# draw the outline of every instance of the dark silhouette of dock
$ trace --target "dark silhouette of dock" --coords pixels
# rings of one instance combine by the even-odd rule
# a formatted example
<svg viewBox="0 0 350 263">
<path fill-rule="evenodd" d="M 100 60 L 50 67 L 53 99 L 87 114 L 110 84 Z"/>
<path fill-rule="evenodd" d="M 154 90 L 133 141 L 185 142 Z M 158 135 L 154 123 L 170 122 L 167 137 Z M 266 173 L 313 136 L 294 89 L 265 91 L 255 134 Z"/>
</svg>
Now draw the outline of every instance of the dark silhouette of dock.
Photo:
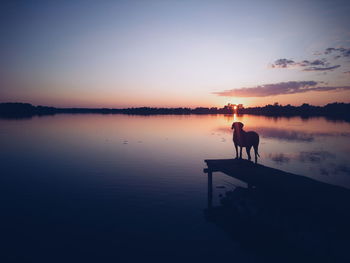
<svg viewBox="0 0 350 263">
<path fill-rule="evenodd" d="M 216 160 L 205 160 L 208 167 L 204 172 L 208 173 L 208 177 L 212 177 L 212 172 L 221 172 L 227 175 L 235 178 L 248 184 L 250 188 L 255 187 L 273 194 L 287 198 L 290 200 L 298 201 L 302 201 L 311 205 L 322 204 L 323 207 L 329 205 L 336 209 L 342 203 L 340 210 L 345 208 L 343 202 L 345 200 L 350 200 L 350 190 L 339 186 L 332 185 L 315 180 L 308 177 L 294 174 L 286 172 L 259 164 L 255 164 L 247 160 L 237 159 L 218 159 Z M 350 209 L 350 203 L 346 204 L 348 209 Z"/>
<path fill-rule="evenodd" d="M 208 207 L 205 211 L 205 216 L 207 220 L 215 224 L 229 234 L 233 239 L 238 240 L 249 250 L 265 258 L 267 262 L 300 262 L 304 260 L 308 262 L 350 262 L 350 256 L 347 252 L 350 244 L 350 190 L 345 188 L 321 182 L 307 177 L 286 172 L 245 160 L 235 159 L 219 159 L 215 160 L 204 160 L 208 167 L 203 170 L 208 174 Z M 220 172 L 246 183 L 248 187 L 237 187 L 221 196 L 219 205 L 213 206 L 213 172 Z"/>
</svg>

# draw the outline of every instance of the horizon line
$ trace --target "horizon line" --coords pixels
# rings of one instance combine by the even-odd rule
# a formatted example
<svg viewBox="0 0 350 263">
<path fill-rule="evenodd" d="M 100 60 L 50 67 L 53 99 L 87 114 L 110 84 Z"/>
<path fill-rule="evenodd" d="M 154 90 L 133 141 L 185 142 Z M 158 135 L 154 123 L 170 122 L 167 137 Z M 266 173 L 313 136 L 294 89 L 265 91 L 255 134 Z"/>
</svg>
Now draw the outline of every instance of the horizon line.
<svg viewBox="0 0 350 263">
<path fill-rule="evenodd" d="M 203 106 L 191 107 L 187 106 L 167 107 L 161 106 L 163 107 L 147 106 L 133 106 L 117 108 L 111 107 L 80 107 L 76 106 L 64 107 L 60 107 L 52 106 L 37 104 L 36 105 L 28 102 L 0 102 L 0 104 L 28 104 L 35 107 L 44 107 L 60 109 L 109 109 L 113 110 L 113 109 L 117 110 L 130 109 L 147 108 L 154 109 L 191 109 L 206 108 L 210 109 L 213 108 L 222 109 L 229 105 L 229 104 L 234 105 L 242 105 L 244 106 L 244 104 L 237 104 L 229 103 L 225 105 L 224 104 L 221 108 L 216 106 Z M 272 106 L 276 105 L 284 107 L 285 106 L 299 107 L 306 104 L 307 105 L 314 107 L 324 107 L 330 104 L 350 104 L 350 102 L 339 102 L 335 101 L 333 102 L 327 103 L 323 105 L 318 105 L 320 106 L 310 104 L 305 102 L 298 105 L 286 104 L 284 105 L 277 102 L 271 104 L 267 104 L 262 106 L 254 106 L 244 107 L 246 109 L 250 108 L 254 108 L 265 107 L 270 105 Z"/>
</svg>

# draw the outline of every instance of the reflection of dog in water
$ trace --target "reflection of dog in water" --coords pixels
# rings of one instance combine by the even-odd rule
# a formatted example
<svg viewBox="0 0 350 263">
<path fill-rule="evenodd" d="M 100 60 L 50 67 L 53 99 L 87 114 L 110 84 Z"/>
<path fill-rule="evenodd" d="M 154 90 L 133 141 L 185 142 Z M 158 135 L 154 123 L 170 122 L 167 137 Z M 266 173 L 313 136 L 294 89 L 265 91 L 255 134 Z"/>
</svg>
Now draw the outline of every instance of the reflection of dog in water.
<svg viewBox="0 0 350 263">
<path fill-rule="evenodd" d="M 257 156 L 261 157 L 260 156 L 258 152 L 259 139 L 259 135 L 256 132 L 252 131 L 245 132 L 243 129 L 244 124 L 240 122 L 233 122 L 231 129 L 235 130 L 234 131 L 233 136 L 233 140 L 236 151 L 236 160 L 238 157 L 238 145 L 240 148 L 240 154 L 239 158 L 242 159 L 242 148 L 246 146 L 246 151 L 248 156 L 248 160 L 252 160 L 251 159 L 250 151 L 252 147 L 254 148 L 255 158 L 255 163 L 257 163 Z"/>
</svg>

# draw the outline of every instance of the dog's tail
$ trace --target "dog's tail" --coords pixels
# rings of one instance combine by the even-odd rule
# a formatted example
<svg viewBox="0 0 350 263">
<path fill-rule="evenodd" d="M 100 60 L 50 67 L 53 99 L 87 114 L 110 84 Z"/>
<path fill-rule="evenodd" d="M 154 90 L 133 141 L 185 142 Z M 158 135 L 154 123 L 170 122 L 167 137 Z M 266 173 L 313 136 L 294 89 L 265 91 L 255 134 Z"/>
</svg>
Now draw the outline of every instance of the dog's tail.
<svg viewBox="0 0 350 263">
<path fill-rule="evenodd" d="M 254 150 L 257 156 L 260 157 L 258 150 L 258 145 L 252 147 L 254 147 Z"/>
<path fill-rule="evenodd" d="M 257 138 L 256 145 L 254 145 L 254 149 L 256 153 L 257 156 L 260 157 L 258 149 L 259 147 L 259 143 L 260 139 L 258 134 L 256 133 Z"/>
</svg>

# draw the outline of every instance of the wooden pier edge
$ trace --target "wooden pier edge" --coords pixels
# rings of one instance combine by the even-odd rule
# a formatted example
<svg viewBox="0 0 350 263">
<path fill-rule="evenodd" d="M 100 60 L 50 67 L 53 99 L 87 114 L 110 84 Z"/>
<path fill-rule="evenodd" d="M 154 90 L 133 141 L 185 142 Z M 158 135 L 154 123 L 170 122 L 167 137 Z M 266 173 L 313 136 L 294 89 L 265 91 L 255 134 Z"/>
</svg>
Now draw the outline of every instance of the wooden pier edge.
<svg viewBox="0 0 350 263">
<path fill-rule="evenodd" d="M 294 202 L 309 203 L 309 205 L 320 205 L 330 207 L 337 209 L 350 209 L 350 190 L 346 188 L 321 182 L 308 177 L 287 172 L 251 162 L 251 161 L 239 159 L 208 159 L 203 161 L 208 165 L 202 171 L 208 175 L 208 207 L 212 207 L 213 193 L 213 172 L 221 172 L 229 176 L 239 180 L 245 183 L 251 188 L 253 186 L 270 194 L 274 194 L 278 197 L 286 197 Z"/>
</svg>

